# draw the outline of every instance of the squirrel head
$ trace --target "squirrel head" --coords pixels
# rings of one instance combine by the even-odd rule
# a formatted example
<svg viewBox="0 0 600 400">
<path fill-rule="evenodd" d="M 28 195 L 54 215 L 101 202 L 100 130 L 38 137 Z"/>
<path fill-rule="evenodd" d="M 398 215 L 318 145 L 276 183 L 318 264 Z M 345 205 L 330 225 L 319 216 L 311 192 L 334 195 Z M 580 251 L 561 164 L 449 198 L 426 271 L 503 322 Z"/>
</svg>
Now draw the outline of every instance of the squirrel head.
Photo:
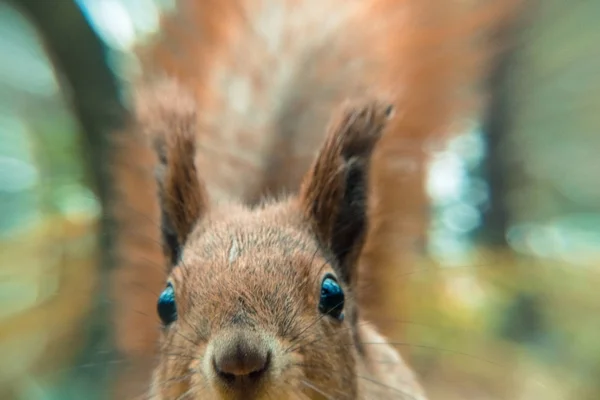
<svg viewBox="0 0 600 400">
<path fill-rule="evenodd" d="M 365 101 L 346 104 L 332 120 L 324 142 L 297 195 L 277 201 L 273 200 L 252 208 L 234 204 L 211 204 L 201 177 L 211 171 L 198 171 L 195 165 L 195 147 L 198 127 L 194 103 L 181 93 L 171 96 L 163 91 L 140 107 L 143 127 L 153 140 L 159 161 L 157 176 L 162 216 L 164 247 L 169 259 L 168 280 L 158 300 L 157 308 L 162 324 L 159 360 L 152 379 L 151 399 L 247 399 L 328 398 L 353 399 L 357 397 L 356 367 L 361 350 L 357 337 L 358 309 L 356 300 L 357 264 L 368 226 L 367 211 L 368 176 L 371 154 L 391 114 L 391 106 L 379 101 Z"/>
</svg>

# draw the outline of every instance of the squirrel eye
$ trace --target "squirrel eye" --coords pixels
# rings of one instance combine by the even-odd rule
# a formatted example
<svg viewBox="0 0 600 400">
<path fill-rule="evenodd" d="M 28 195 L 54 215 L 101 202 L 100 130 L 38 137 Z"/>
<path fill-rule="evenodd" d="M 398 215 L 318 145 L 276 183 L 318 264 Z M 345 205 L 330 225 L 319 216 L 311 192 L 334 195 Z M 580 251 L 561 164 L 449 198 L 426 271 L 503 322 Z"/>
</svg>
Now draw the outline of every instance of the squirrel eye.
<svg viewBox="0 0 600 400">
<path fill-rule="evenodd" d="M 157 308 L 158 313 L 161 320 L 165 326 L 169 325 L 174 322 L 177 318 L 177 308 L 176 306 L 174 289 L 170 282 L 168 283 L 166 288 L 163 291 L 159 297 L 158 301 Z"/>
<path fill-rule="evenodd" d="M 319 311 L 341 321 L 344 317 L 343 313 L 344 301 L 344 294 L 342 289 L 333 276 L 328 274 L 324 278 L 321 285 Z"/>
</svg>

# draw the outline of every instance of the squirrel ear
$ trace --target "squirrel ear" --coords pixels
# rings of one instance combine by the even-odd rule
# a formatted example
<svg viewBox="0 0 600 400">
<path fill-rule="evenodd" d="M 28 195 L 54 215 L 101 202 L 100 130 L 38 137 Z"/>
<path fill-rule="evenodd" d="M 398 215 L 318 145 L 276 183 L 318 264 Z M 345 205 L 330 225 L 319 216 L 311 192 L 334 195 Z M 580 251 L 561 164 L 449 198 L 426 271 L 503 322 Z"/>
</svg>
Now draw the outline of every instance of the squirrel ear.
<svg viewBox="0 0 600 400">
<path fill-rule="evenodd" d="M 311 168 L 305 177 L 300 192 L 300 203 L 304 213 L 308 218 L 321 243 L 332 252 L 341 271 L 342 277 L 348 284 L 354 281 L 355 264 L 364 244 L 367 228 L 367 200 L 369 167 L 372 153 L 393 110 L 392 106 L 378 101 L 367 101 L 359 103 L 347 104 L 339 114 L 330 124 L 325 142 Z"/>
<path fill-rule="evenodd" d="M 172 81 L 166 81 L 138 93 L 137 114 L 141 127 L 153 143 L 159 161 L 156 174 L 159 191 L 161 214 L 161 227 L 165 252 L 174 266 L 178 262 L 182 247 L 197 221 L 204 215 L 208 206 L 206 190 L 198 175 L 195 163 L 197 124 L 196 104 L 188 94 Z"/>
</svg>

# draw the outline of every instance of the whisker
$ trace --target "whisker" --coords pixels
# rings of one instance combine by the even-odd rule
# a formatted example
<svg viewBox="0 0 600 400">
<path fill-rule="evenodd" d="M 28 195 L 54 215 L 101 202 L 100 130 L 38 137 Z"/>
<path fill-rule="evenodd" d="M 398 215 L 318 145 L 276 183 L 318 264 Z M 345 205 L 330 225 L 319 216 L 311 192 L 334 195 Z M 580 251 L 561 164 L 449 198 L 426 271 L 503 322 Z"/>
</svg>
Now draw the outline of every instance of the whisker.
<svg viewBox="0 0 600 400">
<path fill-rule="evenodd" d="M 359 344 L 366 345 L 387 345 L 395 347 L 403 347 L 403 346 L 437 351 L 466 357 L 500 367 L 508 367 L 508 366 L 500 364 L 494 361 L 476 356 L 471 354 L 460 351 L 442 348 L 434 346 L 418 344 L 413 344 L 406 342 L 362 342 Z"/>
<path fill-rule="evenodd" d="M 419 400 L 418 398 L 411 394 L 405 391 L 386 384 L 380 382 L 374 379 L 367 377 L 355 374 L 356 377 L 364 380 L 371 383 L 382 387 L 393 391 L 398 393 L 401 397 L 403 399 Z"/>
<path fill-rule="evenodd" d="M 323 396 L 328 400 L 334 400 L 334 397 L 331 396 L 315 385 L 306 380 L 302 379 L 301 378 L 300 383 L 306 386 L 315 391 Z"/>
</svg>

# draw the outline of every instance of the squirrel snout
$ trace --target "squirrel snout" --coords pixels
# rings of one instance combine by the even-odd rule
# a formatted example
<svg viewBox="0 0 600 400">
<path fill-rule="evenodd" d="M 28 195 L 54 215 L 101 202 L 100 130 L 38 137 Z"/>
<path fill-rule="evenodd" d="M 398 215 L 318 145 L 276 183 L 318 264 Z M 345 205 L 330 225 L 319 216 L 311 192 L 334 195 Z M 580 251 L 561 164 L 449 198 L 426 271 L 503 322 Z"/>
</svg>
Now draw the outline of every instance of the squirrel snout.
<svg viewBox="0 0 600 400">
<path fill-rule="evenodd" d="M 256 385 L 262 379 L 269 369 L 271 362 L 272 352 L 264 341 L 257 335 L 245 333 L 240 333 L 219 339 L 215 345 L 212 357 L 212 364 L 217 377 L 223 383 L 231 387 L 248 388 L 248 386 Z"/>
</svg>

